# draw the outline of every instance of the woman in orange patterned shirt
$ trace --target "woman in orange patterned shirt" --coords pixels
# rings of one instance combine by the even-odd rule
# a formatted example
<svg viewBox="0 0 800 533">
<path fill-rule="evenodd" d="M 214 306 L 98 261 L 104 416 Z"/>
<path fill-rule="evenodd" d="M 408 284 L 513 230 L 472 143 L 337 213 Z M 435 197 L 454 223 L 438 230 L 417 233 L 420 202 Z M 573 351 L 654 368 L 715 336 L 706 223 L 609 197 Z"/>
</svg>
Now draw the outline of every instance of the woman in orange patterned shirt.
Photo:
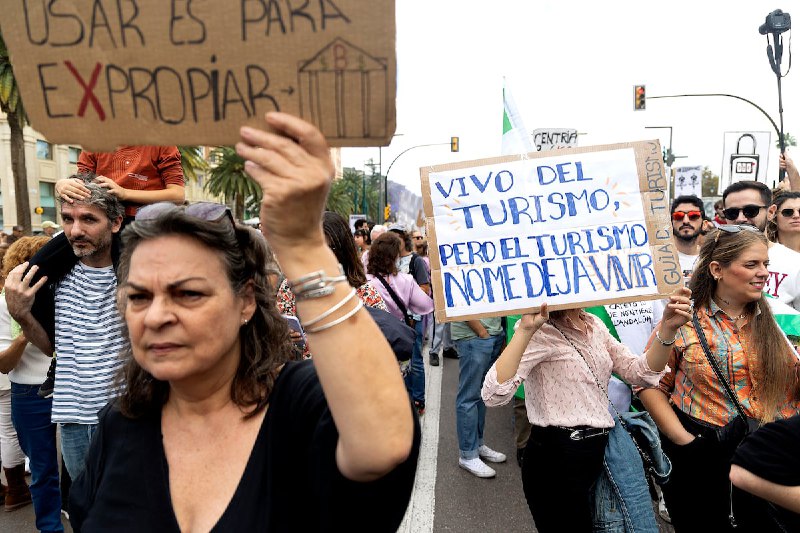
<svg viewBox="0 0 800 533">
<path fill-rule="evenodd" d="M 709 235 L 701 250 L 690 284 L 698 320 L 709 347 L 710 355 L 731 387 L 746 416 L 765 422 L 800 413 L 797 376 L 798 358 L 778 327 L 762 292 L 769 275 L 767 239 L 760 231 L 750 225 L 726 225 Z M 710 364 L 695 328 L 691 322 L 681 328 L 675 338 L 653 341 L 673 345 L 669 363 L 670 370 L 661 381 L 659 387 L 642 391 L 639 396 L 660 429 L 664 450 L 673 462 L 673 472 L 663 491 L 676 532 L 695 531 L 732 531 L 737 522 L 737 533 L 755 527 L 760 531 L 770 531 L 760 502 L 732 490 L 728 477 L 733 449 L 715 438 L 716 430 L 734 420 L 738 412 Z"/>
</svg>

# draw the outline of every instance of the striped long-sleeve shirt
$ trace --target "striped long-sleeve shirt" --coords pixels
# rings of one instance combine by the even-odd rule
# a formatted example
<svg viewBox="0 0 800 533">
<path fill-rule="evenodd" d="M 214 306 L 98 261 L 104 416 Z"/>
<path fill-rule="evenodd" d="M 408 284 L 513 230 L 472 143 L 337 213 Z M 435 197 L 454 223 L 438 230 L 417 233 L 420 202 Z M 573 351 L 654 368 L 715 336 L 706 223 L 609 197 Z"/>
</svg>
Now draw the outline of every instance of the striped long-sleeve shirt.
<svg viewBox="0 0 800 533">
<path fill-rule="evenodd" d="M 97 414 L 116 393 L 113 387 L 114 378 L 122 363 L 120 353 L 128 344 L 122 333 L 122 320 L 117 310 L 115 300 L 117 282 L 113 267 L 93 268 L 78 262 L 71 272 L 66 275 L 57 287 L 55 297 L 55 324 L 57 365 L 52 414 L 52 422 L 59 423 L 97 424 Z"/>
</svg>

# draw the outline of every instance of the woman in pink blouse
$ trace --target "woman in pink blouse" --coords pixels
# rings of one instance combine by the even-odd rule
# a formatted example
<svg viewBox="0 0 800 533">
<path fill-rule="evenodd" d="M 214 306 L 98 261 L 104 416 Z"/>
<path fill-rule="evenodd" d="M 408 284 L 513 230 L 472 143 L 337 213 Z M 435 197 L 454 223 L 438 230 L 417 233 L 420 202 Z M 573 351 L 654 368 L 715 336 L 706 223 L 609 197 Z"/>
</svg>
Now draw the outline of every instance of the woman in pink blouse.
<svg viewBox="0 0 800 533">
<path fill-rule="evenodd" d="M 379 236 L 371 245 L 367 268 L 367 281 L 382 297 L 390 313 L 402 320 L 406 319 L 400 307 L 404 307 L 409 313 L 420 315 L 426 315 L 434 310 L 433 301 L 419 286 L 411 275 L 398 272 L 396 263 L 400 256 L 402 242 L 396 234 L 388 232 Z"/>
<path fill-rule="evenodd" d="M 611 336 L 600 319 L 579 309 L 548 312 L 545 303 L 540 313 L 523 315 L 511 341 L 485 377 L 482 396 L 487 406 L 503 405 L 510 401 L 520 383 L 526 380 L 525 392 L 528 417 L 533 426 L 524 457 L 522 472 L 523 486 L 529 507 L 539 532 L 592 531 L 591 490 L 601 471 L 608 434 L 615 422 L 609 412 L 607 393 L 599 387 L 608 383 L 613 370 L 630 383 L 642 386 L 655 386 L 663 374 L 669 353 L 668 345 L 681 325 L 690 319 L 689 290 L 681 287 L 670 298 L 657 334 L 668 343 L 654 342 L 644 356 L 637 356 Z"/>
</svg>

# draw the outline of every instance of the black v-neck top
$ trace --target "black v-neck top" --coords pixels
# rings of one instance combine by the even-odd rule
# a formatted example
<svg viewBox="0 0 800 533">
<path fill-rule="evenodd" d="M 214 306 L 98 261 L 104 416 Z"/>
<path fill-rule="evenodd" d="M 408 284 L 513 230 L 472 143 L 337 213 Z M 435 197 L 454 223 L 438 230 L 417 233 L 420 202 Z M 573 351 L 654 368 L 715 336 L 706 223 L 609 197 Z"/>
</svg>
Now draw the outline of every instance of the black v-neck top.
<svg viewBox="0 0 800 533">
<path fill-rule="evenodd" d="M 216 532 L 245 531 L 396 531 L 401 522 L 412 491 L 420 442 L 420 427 L 415 415 L 414 444 L 409 458 L 386 476 L 374 482 L 361 483 L 348 480 L 337 469 L 335 457 L 338 434 L 312 361 L 287 363 L 276 381 L 269 406 L 243 474 L 229 504 L 212 531 Z M 72 485 L 70 500 L 70 519 L 75 532 L 113 531 L 179 532 L 179 528 L 171 504 L 168 467 L 162 441 L 160 414 L 133 420 L 123 416 L 112 402 L 101 412 L 99 425 L 88 454 L 86 469 Z M 218 450 L 222 461 L 226 451 Z"/>
</svg>

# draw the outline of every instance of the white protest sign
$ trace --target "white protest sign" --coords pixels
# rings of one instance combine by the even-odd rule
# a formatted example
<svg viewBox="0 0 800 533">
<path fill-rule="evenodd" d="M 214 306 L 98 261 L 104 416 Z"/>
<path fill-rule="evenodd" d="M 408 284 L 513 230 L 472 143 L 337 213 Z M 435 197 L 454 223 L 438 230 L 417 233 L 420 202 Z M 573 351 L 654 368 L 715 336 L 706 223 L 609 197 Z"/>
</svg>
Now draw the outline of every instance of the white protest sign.
<svg viewBox="0 0 800 533">
<path fill-rule="evenodd" d="M 702 198 L 702 167 L 698 166 L 692 167 L 678 167 L 675 172 L 674 193 L 674 197 L 685 195 L 693 195 Z"/>
<path fill-rule="evenodd" d="M 350 215 L 349 216 L 349 225 L 352 233 L 356 232 L 355 231 L 355 222 L 359 220 L 360 219 L 365 219 L 366 221 L 367 216 L 364 214 L 352 214 Z"/>
<path fill-rule="evenodd" d="M 771 131 L 753 131 L 749 132 L 737 131 L 737 132 L 724 132 L 723 157 L 719 188 L 721 192 L 731 183 L 744 180 L 754 180 L 767 184 L 767 172 L 768 160 L 771 143 Z"/>
<path fill-rule="evenodd" d="M 656 140 L 576 149 L 562 153 L 534 153 L 421 168 L 424 207 L 427 221 L 437 320 L 448 321 L 507 315 L 535 309 L 546 301 L 552 309 L 571 308 L 608 303 L 663 298 L 684 282 L 674 247 L 667 200 L 668 183 L 665 177 L 660 145 Z"/>
<path fill-rule="evenodd" d="M 532 135 L 534 144 L 536 147 L 537 151 L 544 151 L 564 148 L 577 145 L 578 134 L 576 129 L 552 128 L 543 128 L 534 130 Z"/>
</svg>

